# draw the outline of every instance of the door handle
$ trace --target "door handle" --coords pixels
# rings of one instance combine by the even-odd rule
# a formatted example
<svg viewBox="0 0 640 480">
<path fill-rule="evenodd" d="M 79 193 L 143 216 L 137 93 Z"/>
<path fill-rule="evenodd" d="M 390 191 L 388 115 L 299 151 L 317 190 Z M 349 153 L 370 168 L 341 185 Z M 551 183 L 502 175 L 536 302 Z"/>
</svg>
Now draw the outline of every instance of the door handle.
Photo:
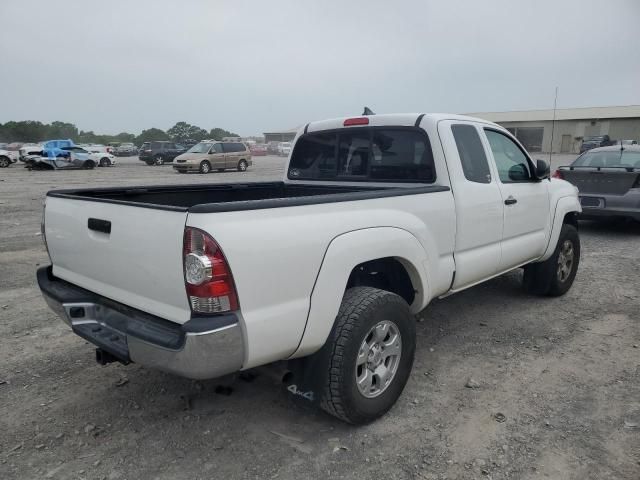
<svg viewBox="0 0 640 480">
<path fill-rule="evenodd" d="M 504 204 L 507 205 L 512 205 L 517 203 L 517 199 L 510 195 L 506 200 L 505 198 Z"/>
<path fill-rule="evenodd" d="M 107 234 L 111 234 L 111 222 L 106 220 L 94 218 L 88 218 L 88 229 L 100 232 Z"/>
</svg>

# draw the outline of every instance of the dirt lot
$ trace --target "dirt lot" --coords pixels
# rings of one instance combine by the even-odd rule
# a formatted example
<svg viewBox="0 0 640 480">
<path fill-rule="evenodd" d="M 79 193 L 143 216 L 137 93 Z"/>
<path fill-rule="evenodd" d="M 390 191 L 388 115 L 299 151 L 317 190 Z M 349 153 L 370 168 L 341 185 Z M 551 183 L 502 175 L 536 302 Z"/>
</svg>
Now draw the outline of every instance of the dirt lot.
<svg viewBox="0 0 640 480">
<path fill-rule="evenodd" d="M 509 274 L 455 296 L 433 302 L 418 318 L 418 346 L 413 374 L 398 404 L 383 419 L 362 428 L 349 427 L 323 414 L 294 407 L 273 378 L 263 373 L 251 382 L 236 380 L 231 395 L 216 394 L 217 381 L 197 383 L 133 365 L 97 366 L 92 346 L 73 334 L 46 306 L 35 284 L 35 266 L 48 263 L 39 232 L 42 199 L 48 189 L 98 185 L 184 183 L 276 179 L 282 177 L 283 158 L 263 157 L 246 173 L 233 172 L 203 176 L 174 174 L 170 167 L 149 167 L 133 159 L 121 159 L 118 167 L 74 172 L 32 172 L 15 165 L 0 172 L 0 479 L 173 479 L 290 478 L 465 479 L 469 478 L 634 479 L 640 478 L 640 225 L 581 223 L 583 254 L 575 285 L 565 297 L 552 299 L 530 297 L 521 292 L 519 272 Z M 470 377 L 479 383 L 479 388 L 465 388 Z"/>
</svg>

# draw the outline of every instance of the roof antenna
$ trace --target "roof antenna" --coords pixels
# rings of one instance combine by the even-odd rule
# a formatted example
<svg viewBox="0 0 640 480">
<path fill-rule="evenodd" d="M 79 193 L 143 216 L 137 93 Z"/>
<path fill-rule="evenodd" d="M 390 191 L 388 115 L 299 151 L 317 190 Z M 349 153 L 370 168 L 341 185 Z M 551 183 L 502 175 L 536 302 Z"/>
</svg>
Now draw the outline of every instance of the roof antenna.
<svg viewBox="0 0 640 480">
<path fill-rule="evenodd" d="M 362 115 L 365 116 L 375 115 L 375 111 L 374 113 L 369 107 L 365 106 Z"/>
<path fill-rule="evenodd" d="M 551 165 L 552 152 L 553 148 L 553 143 L 555 126 L 556 114 L 557 101 L 558 93 L 558 86 L 556 86 L 555 91 L 555 93 L 553 115 L 552 125 L 551 138 L 549 157 L 549 165 Z"/>
</svg>

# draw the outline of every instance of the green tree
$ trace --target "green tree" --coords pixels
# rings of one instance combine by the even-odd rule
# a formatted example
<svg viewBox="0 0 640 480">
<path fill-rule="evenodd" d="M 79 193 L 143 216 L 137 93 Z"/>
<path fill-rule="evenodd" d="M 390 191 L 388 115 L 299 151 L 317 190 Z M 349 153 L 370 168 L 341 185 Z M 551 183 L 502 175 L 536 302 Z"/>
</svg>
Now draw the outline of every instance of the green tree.
<svg viewBox="0 0 640 480">
<path fill-rule="evenodd" d="M 48 126 L 38 121 L 29 121 L 10 121 L 4 124 L 2 130 L 3 140 L 7 142 L 37 142 L 46 139 Z"/>
<path fill-rule="evenodd" d="M 207 131 L 197 126 L 189 124 L 185 122 L 177 122 L 174 126 L 170 128 L 167 132 L 174 141 L 179 142 L 184 142 L 188 140 L 192 140 L 199 141 L 205 139 L 208 135 Z"/>
<path fill-rule="evenodd" d="M 220 128 L 213 128 L 209 133 L 209 138 L 217 140 L 221 140 L 225 137 L 239 137 L 239 135 L 228 131 L 224 129 Z"/>
<path fill-rule="evenodd" d="M 136 138 L 135 142 L 137 145 L 141 145 L 144 142 L 165 140 L 169 140 L 170 138 L 168 134 L 164 131 L 160 129 L 156 128 L 151 128 L 142 131 Z"/>
<path fill-rule="evenodd" d="M 55 121 L 46 127 L 47 132 L 46 134 L 47 138 L 52 139 L 77 139 L 79 133 L 77 128 L 74 124 L 59 121 Z"/>
</svg>

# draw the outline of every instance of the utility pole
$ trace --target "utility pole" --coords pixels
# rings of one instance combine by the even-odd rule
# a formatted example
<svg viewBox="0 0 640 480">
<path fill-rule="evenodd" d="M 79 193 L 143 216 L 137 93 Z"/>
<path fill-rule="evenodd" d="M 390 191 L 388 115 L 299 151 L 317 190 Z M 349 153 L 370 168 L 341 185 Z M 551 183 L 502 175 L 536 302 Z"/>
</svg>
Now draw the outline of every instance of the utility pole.
<svg viewBox="0 0 640 480">
<path fill-rule="evenodd" d="M 555 128 L 556 112 L 557 104 L 558 90 L 558 86 L 556 86 L 555 89 L 554 106 L 553 111 L 552 130 L 551 135 L 551 139 L 549 155 L 549 163 L 551 166 L 551 160 L 553 147 L 554 133 Z"/>
</svg>

